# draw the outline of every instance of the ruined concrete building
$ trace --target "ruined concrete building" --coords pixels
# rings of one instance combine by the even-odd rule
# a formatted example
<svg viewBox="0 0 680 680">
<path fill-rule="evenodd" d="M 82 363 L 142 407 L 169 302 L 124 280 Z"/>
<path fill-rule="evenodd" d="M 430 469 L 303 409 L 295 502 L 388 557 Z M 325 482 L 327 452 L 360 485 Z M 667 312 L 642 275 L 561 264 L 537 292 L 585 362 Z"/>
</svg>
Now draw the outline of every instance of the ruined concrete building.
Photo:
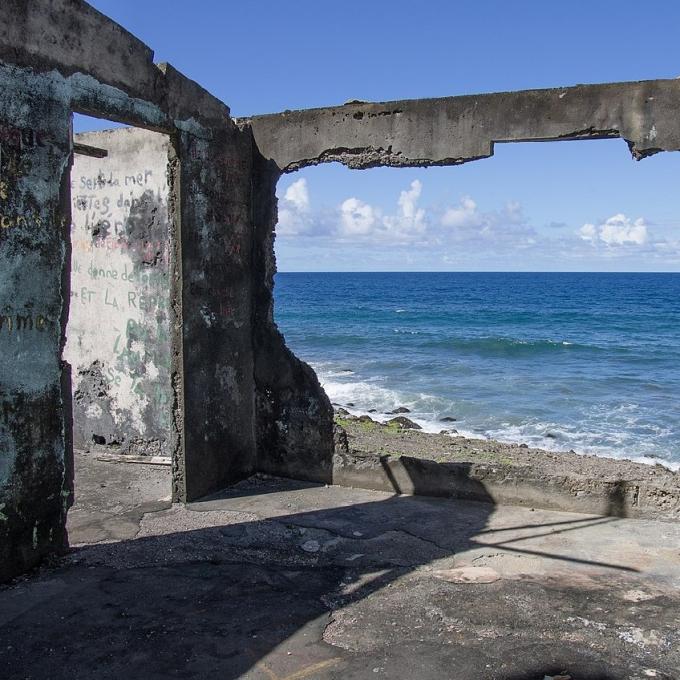
<svg viewBox="0 0 680 680">
<path fill-rule="evenodd" d="M 277 220 L 275 186 L 282 173 L 333 160 L 351 167 L 453 165 L 491 156 L 498 142 L 623 138 L 636 158 L 680 148 L 680 80 L 624 83 L 386 103 L 353 103 L 336 107 L 233 119 L 227 106 L 167 64 L 154 64 L 151 48 L 81 0 L 5 0 L 0 6 L 0 292 L 0 581 L 22 571 L 65 545 L 65 518 L 73 497 L 72 446 L 117 445 L 124 451 L 171 456 L 174 500 L 185 503 L 259 471 L 308 480 L 337 481 L 344 453 L 334 454 L 332 408 L 313 371 L 288 350 L 273 321 L 274 229 Z M 119 121 L 135 127 L 73 137 L 73 112 Z"/>
</svg>

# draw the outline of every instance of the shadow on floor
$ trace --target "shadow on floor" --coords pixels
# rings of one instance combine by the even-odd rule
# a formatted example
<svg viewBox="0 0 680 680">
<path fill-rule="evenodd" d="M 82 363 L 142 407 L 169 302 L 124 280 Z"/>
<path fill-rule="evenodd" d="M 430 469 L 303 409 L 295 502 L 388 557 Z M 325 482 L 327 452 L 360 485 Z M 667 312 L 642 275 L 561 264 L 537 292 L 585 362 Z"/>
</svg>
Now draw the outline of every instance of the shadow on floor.
<svg viewBox="0 0 680 680">
<path fill-rule="evenodd" d="M 532 584 L 443 580 L 421 569 L 477 547 L 609 569 L 614 573 L 631 572 L 628 567 L 571 557 L 534 553 L 503 539 L 502 532 L 520 528 L 488 529 L 493 503 L 454 501 L 399 495 L 376 501 L 340 503 L 341 490 L 324 506 L 324 487 L 276 480 L 261 484 L 245 484 L 202 504 L 202 512 L 178 508 L 148 515 L 139 538 L 78 549 L 65 566 L 39 580 L 0 593 L 1 662 L 6 678 L 204 678 L 209 676 L 299 680 L 303 678 L 454 678 L 509 680 L 538 680 L 566 668 L 574 680 L 622 677 L 630 662 L 595 651 L 588 629 L 582 641 L 560 641 L 567 613 L 586 616 L 594 606 L 591 593 L 560 587 L 538 587 Z M 570 531 L 613 520 L 606 518 L 577 519 L 547 524 L 522 524 L 535 535 Z M 320 509 L 298 512 L 288 506 L 305 503 L 305 494 L 313 495 Z M 499 535 L 490 545 L 475 539 Z M 269 519 L 254 519 L 253 511 Z"/>
</svg>

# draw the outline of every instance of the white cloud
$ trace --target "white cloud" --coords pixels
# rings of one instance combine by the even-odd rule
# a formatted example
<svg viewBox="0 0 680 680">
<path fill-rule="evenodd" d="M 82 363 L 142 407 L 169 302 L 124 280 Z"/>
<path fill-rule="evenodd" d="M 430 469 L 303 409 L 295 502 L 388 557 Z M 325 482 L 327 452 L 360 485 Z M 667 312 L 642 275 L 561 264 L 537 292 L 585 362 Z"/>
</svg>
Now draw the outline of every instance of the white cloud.
<svg viewBox="0 0 680 680">
<path fill-rule="evenodd" d="M 306 179 L 302 178 L 289 185 L 284 194 L 283 198 L 279 199 L 277 234 L 281 236 L 294 236 L 307 233 L 311 230 L 312 224 L 310 212 L 310 202 Z"/>
<path fill-rule="evenodd" d="M 285 201 L 293 205 L 296 209 L 304 212 L 308 211 L 310 206 L 309 195 L 306 180 L 305 178 L 301 178 L 290 185 L 287 189 L 284 195 L 284 201 Z"/>
<path fill-rule="evenodd" d="M 421 180 L 414 180 L 394 196 L 392 207 L 369 203 L 355 195 L 341 201 L 333 207 L 316 207 L 306 178 L 302 177 L 287 185 L 280 185 L 278 233 L 286 253 L 295 253 L 301 262 L 308 263 L 310 251 L 321 262 L 324 256 L 333 260 L 343 252 L 352 254 L 342 267 L 352 269 L 354 259 L 376 269 L 395 269 L 412 266 L 427 269 L 435 262 L 443 268 L 550 268 L 558 265 L 567 268 L 609 269 L 614 268 L 677 268 L 680 264 L 680 243 L 676 224 L 671 225 L 668 236 L 664 239 L 663 226 L 641 218 L 633 219 L 620 212 L 606 219 L 584 223 L 579 229 L 561 222 L 548 223 L 535 230 L 519 202 L 511 201 L 496 209 L 486 210 L 472 196 L 464 195 L 458 201 L 441 207 L 421 206 L 425 189 Z"/>
<path fill-rule="evenodd" d="M 458 204 L 447 208 L 437 216 L 429 216 L 427 210 L 419 206 L 424 187 L 420 180 L 414 180 L 400 192 L 393 211 L 387 213 L 382 207 L 370 204 L 355 196 L 347 198 L 333 211 L 313 211 L 306 179 L 302 178 L 287 187 L 279 201 L 279 221 L 276 232 L 283 237 L 302 236 L 318 238 L 323 237 L 340 242 L 346 241 L 427 247 L 442 247 L 455 243 L 460 247 L 471 246 L 502 250 L 514 247 L 523 249 L 535 245 L 536 231 L 528 224 L 519 202 L 509 202 L 500 210 L 483 212 L 471 196 L 463 196 Z"/>
<path fill-rule="evenodd" d="M 422 190 L 422 183 L 418 180 L 414 180 L 411 184 L 409 189 L 401 191 L 398 201 L 398 209 L 396 215 L 383 217 L 384 236 L 402 241 L 408 241 L 423 234 L 427 227 L 425 210 L 417 206 Z"/>
<path fill-rule="evenodd" d="M 517 201 L 509 201 L 505 206 L 502 212 L 502 216 L 509 222 L 515 224 L 521 224 L 527 221 L 524 215 L 522 205 Z"/>
<path fill-rule="evenodd" d="M 465 196 L 461 198 L 458 206 L 454 207 L 449 207 L 444 213 L 441 219 L 441 223 L 446 227 L 459 228 L 467 228 L 473 226 L 478 226 L 480 223 L 480 217 L 477 208 L 476 202 L 469 196 Z"/>
<path fill-rule="evenodd" d="M 509 201 L 501 210 L 481 211 L 473 197 L 463 195 L 457 205 L 449 207 L 442 213 L 440 220 L 442 228 L 439 235 L 439 242 L 443 245 L 455 242 L 458 249 L 477 250 L 482 249 L 487 253 L 493 252 L 506 254 L 514 249 L 524 249 L 536 246 L 538 242 L 538 236 L 535 230 L 528 222 L 523 213 L 522 205 L 516 201 Z"/>
<path fill-rule="evenodd" d="M 629 243 L 637 245 L 643 245 L 647 240 L 647 228 L 643 219 L 639 218 L 632 223 L 624 214 L 617 214 L 607 220 L 600 230 L 600 239 L 609 245 L 621 245 Z"/>
<path fill-rule="evenodd" d="M 376 210 L 370 205 L 365 203 L 359 199 L 353 197 L 345 200 L 340 207 L 340 225 L 342 234 L 346 236 L 366 235 L 370 233 L 376 224 L 377 220 Z"/>
<path fill-rule="evenodd" d="M 371 205 L 355 197 L 347 198 L 339 207 L 339 222 L 336 235 L 342 238 L 359 237 L 382 242 L 386 241 L 396 243 L 412 243 L 422 238 L 427 230 L 426 211 L 418 207 L 418 203 L 422 190 L 422 183 L 418 180 L 414 180 L 406 190 L 401 191 L 398 199 L 396 213 L 384 215 L 380 208 Z"/>
<path fill-rule="evenodd" d="M 580 237 L 584 240 L 592 242 L 597 239 L 597 230 L 594 224 L 586 223 L 580 228 L 579 233 Z"/>
<path fill-rule="evenodd" d="M 425 211 L 417 207 L 417 203 L 420 197 L 422 190 L 422 183 L 418 180 L 414 180 L 411 184 L 408 190 L 401 191 L 398 201 L 400 212 L 399 218 L 401 224 L 413 228 L 417 231 L 421 231 L 424 225 Z"/>
<path fill-rule="evenodd" d="M 442 225 L 456 231 L 466 231 L 472 234 L 487 234 L 498 228 L 512 226 L 526 226 L 527 221 L 523 213 L 522 205 L 516 201 L 510 201 L 499 211 L 492 211 L 484 212 L 480 211 L 474 199 L 469 196 L 463 196 L 457 205 L 446 209 L 442 215 L 440 221 Z"/>
<path fill-rule="evenodd" d="M 613 247 L 629 245 L 640 246 L 644 245 L 648 239 L 648 231 L 644 218 L 639 218 L 633 221 L 621 212 L 610 217 L 597 225 L 588 222 L 582 226 L 578 233 L 581 238 L 594 244 L 599 241 L 609 247 Z"/>
</svg>

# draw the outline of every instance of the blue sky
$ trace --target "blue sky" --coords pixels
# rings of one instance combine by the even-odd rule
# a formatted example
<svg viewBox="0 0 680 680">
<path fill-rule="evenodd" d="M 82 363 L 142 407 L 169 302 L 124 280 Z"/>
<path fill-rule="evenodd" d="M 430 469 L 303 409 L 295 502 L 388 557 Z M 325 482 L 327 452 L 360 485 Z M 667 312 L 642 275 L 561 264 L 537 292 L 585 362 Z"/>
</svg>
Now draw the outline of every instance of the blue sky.
<svg viewBox="0 0 680 680">
<path fill-rule="evenodd" d="M 411 3 L 398 1 L 266 2 L 95 0 L 92 4 L 154 48 L 156 61 L 168 61 L 227 103 L 235 116 L 340 104 L 351 98 L 377 101 L 680 76 L 680 2 L 580 2 L 496 1 Z M 503 270 L 680 271 L 680 153 L 658 155 L 635 163 L 622 140 L 497 145 L 493 158 L 451 168 L 349 170 L 332 163 L 282 177 L 278 189 L 281 215 L 276 246 L 279 270 Z"/>
</svg>

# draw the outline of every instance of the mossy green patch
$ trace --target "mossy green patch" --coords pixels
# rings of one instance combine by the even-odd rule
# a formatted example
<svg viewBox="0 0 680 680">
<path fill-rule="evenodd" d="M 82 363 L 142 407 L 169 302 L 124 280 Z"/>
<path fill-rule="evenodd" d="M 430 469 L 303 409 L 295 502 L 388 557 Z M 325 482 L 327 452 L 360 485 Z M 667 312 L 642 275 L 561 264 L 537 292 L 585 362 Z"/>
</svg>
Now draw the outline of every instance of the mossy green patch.
<svg viewBox="0 0 680 680">
<path fill-rule="evenodd" d="M 382 433 L 391 435 L 403 432 L 397 423 L 384 424 L 376 421 L 368 420 L 349 419 L 336 415 L 333 422 L 347 430 L 358 429 L 365 432 L 374 432 L 379 431 Z"/>
</svg>

